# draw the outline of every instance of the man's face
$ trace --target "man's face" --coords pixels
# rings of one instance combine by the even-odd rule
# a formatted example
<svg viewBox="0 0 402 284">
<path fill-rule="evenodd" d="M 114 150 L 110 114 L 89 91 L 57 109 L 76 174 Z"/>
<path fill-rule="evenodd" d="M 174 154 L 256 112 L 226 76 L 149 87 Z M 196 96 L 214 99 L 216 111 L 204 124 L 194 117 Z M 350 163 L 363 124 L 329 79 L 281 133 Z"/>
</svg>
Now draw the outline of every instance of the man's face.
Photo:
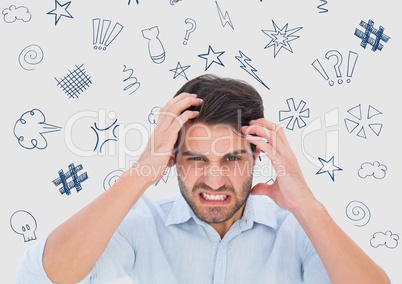
<svg viewBox="0 0 402 284">
<path fill-rule="evenodd" d="M 250 145 L 245 138 L 231 128 L 225 125 L 206 126 L 200 123 L 187 123 L 184 128 L 182 143 L 176 157 L 176 163 L 178 174 L 179 187 L 183 196 L 198 218 L 208 223 L 220 223 L 228 221 L 233 222 L 241 217 L 245 203 L 250 193 L 252 182 L 252 170 L 255 160 L 255 156 L 251 151 Z"/>
</svg>

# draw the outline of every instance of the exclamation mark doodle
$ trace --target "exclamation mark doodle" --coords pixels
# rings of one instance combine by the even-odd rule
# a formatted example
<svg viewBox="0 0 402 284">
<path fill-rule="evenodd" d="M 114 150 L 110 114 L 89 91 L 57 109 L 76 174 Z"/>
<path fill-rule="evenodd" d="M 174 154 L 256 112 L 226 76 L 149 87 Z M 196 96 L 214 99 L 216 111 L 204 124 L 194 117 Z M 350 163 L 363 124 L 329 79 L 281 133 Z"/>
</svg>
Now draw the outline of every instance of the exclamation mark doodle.
<svg viewBox="0 0 402 284">
<path fill-rule="evenodd" d="M 358 54 L 352 51 L 349 51 L 348 59 L 347 74 L 348 80 L 347 78 L 347 83 L 349 83 L 351 82 L 351 78 L 353 75 L 354 69 L 358 58 Z"/>
<path fill-rule="evenodd" d="M 109 32 L 108 32 L 111 24 L 111 20 L 102 20 L 102 25 L 100 18 L 96 18 L 92 20 L 93 30 L 93 41 L 94 49 L 97 50 L 106 50 L 106 46 L 107 48 L 114 40 L 119 34 L 122 31 L 123 27 L 120 23 L 117 22 L 113 27 L 113 29 Z"/>
<path fill-rule="evenodd" d="M 329 80 L 329 78 L 327 74 L 321 64 L 319 60 L 317 58 L 311 65 L 314 67 L 325 80 Z M 332 87 L 333 86 L 333 82 L 334 81 L 330 81 L 329 83 Z M 332 86 L 331 83 L 331 82 L 332 82 Z"/>
</svg>

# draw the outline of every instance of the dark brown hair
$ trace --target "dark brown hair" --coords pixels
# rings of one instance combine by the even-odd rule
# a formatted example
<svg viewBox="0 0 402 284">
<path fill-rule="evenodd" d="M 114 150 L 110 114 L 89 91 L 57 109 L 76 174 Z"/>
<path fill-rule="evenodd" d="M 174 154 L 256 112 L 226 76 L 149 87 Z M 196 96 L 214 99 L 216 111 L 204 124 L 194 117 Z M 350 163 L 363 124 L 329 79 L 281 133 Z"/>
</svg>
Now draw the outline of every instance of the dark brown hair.
<svg viewBox="0 0 402 284">
<path fill-rule="evenodd" d="M 225 78 L 210 74 L 206 74 L 197 77 L 184 84 L 177 92 L 174 97 L 184 92 L 188 93 L 197 94 L 198 97 L 203 99 L 202 105 L 197 107 L 193 106 L 188 109 L 199 111 L 199 115 L 191 121 L 209 125 L 226 124 L 241 134 L 241 126 L 248 125 L 250 121 L 264 117 L 264 110 L 262 98 L 255 88 L 246 82 L 237 79 Z M 178 150 L 175 146 L 176 152 Z"/>
</svg>

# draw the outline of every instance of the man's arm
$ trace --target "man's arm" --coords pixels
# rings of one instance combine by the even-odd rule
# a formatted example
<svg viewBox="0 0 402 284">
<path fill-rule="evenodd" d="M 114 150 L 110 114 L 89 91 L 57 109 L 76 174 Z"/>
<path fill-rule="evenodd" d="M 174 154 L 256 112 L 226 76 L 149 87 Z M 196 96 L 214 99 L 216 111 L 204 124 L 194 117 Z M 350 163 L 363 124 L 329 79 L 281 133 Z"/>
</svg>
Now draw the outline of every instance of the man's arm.
<svg viewBox="0 0 402 284">
<path fill-rule="evenodd" d="M 161 178 L 166 168 L 174 164 L 172 152 L 180 130 L 185 122 L 197 116 L 198 111 L 183 111 L 191 106 L 198 106 L 203 102 L 193 94 L 184 93 L 169 101 L 160 111 L 158 123 L 144 151 L 134 166 L 123 174 L 109 189 L 54 230 L 48 237 L 43 255 L 43 266 L 49 278 L 55 283 L 75 283 L 81 280 L 91 271 L 97 260 L 102 254 L 117 228 L 132 207 L 147 189 L 151 185 Z M 154 175 L 141 176 L 140 173 L 149 173 Z M 141 170 L 145 166 L 147 171 Z"/>
<path fill-rule="evenodd" d="M 334 221 L 325 208 L 312 194 L 303 176 L 295 156 L 285 136 L 283 129 L 264 119 L 250 122 L 250 126 L 246 126 L 242 129 L 248 141 L 254 144 L 268 156 L 277 172 L 285 170 L 285 175 L 278 175 L 273 185 L 258 184 L 252 189 L 252 194 L 261 194 L 266 195 L 272 199 L 281 207 L 290 211 L 296 218 L 309 238 L 325 267 L 333 284 L 358 283 L 376 284 L 389 283 L 387 275 Z"/>
</svg>

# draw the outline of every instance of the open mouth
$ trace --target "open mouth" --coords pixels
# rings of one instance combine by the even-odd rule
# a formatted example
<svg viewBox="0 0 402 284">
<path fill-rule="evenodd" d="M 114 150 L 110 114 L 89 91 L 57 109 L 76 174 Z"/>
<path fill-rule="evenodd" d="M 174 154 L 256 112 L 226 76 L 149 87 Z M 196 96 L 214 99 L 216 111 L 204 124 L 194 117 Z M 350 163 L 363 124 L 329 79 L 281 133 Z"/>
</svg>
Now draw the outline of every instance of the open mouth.
<svg viewBox="0 0 402 284">
<path fill-rule="evenodd" d="M 199 199 L 201 203 L 208 205 L 222 205 L 230 203 L 231 197 L 230 195 L 226 194 L 218 193 L 214 194 L 210 193 L 202 192 L 199 195 Z"/>
</svg>

